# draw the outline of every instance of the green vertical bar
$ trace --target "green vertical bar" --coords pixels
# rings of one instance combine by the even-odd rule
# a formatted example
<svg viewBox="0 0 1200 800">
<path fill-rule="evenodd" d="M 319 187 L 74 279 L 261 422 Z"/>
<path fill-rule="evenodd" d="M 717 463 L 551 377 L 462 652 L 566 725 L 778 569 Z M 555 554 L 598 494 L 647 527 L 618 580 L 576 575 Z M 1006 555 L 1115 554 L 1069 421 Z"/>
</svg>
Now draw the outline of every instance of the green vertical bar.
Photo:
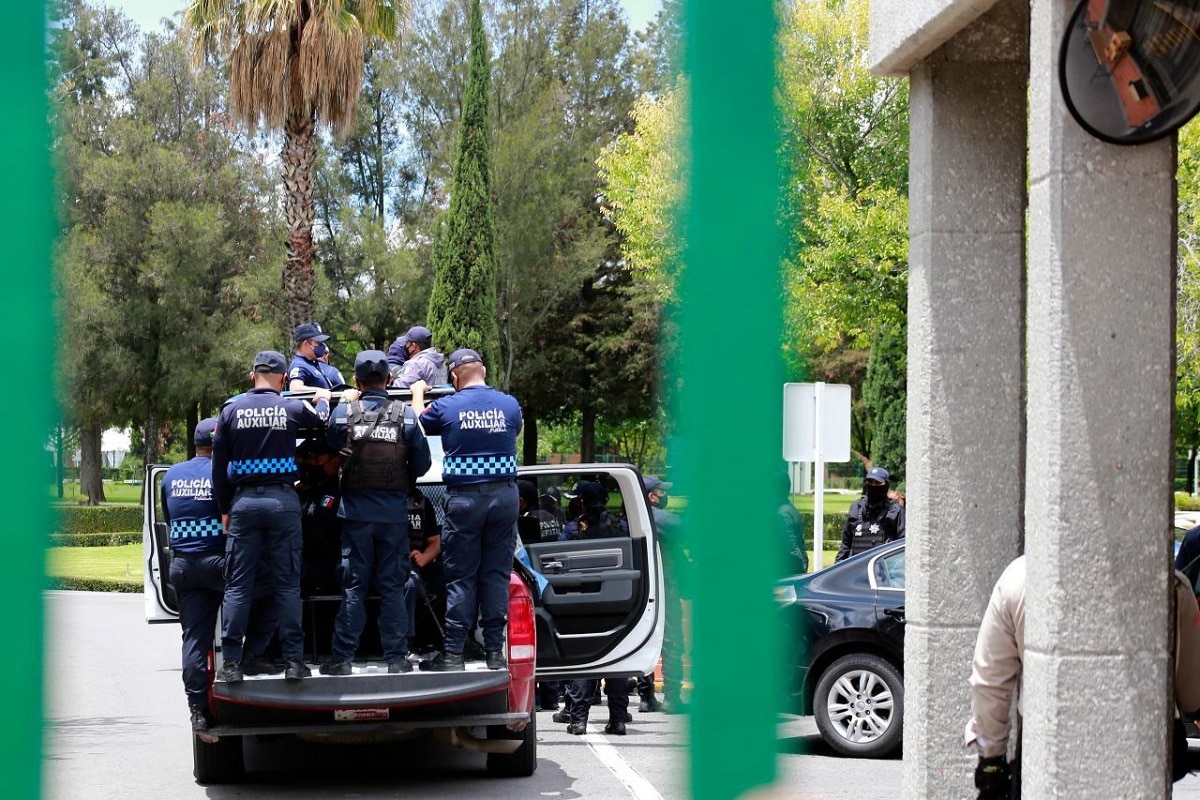
<svg viewBox="0 0 1200 800">
<path fill-rule="evenodd" d="M 686 7 L 686 64 L 691 83 L 691 148 L 690 203 L 685 225 L 685 266 L 680 284 L 680 389 L 677 400 L 682 448 L 673 461 L 688 502 L 686 525 L 694 572 L 692 672 L 694 679 L 690 777 L 693 797 L 725 800 L 774 780 L 781 658 L 780 619 L 771 595 L 782 551 L 777 510 L 781 502 L 782 373 L 779 238 L 776 224 L 778 183 L 776 114 L 774 104 L 775 10 L 771 2 L 730 3 L 726 0 L 687 0 Z"/>
<path fill-rule="evenodd" d="M 4 146 L 0 148 L 0 175 L 6 176 L 0 195 L 0 216 L 5 226 L 6 329 L 16 334 L 7 351 L 10 396 L 6 425 L 8 457 L 0 461 L 0 503 L 5 515 L 0 571 L 5 600 L 4 640 L 8 643 L 0 723 L 0 752 L 4 752 L 4 794 L 20 798 L 37 798 L 40 788 L 44 558 L 49 516 L 50 455 L 44 449 L 51 427 L 55 370 L 50 295 L 50 255 L 54 228 L 46 93 L 45 10 L 42 2 L 23 0 L 8 5 L 0 35 L 1 58 L 0 103 L 6 114 Z"/>
</svg>

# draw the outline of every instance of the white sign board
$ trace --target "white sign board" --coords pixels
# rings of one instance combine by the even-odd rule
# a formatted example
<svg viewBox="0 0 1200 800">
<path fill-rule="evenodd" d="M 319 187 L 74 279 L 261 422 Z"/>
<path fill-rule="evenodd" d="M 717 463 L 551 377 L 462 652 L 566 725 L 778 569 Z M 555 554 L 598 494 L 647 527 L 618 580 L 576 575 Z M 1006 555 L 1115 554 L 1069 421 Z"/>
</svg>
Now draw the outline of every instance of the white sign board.
<svg viewBox="0 0 1200 800">
<path fill-rule="evenodd" d="M 783 459 L 789 462 L 807 462 L 842 463 L 850 460 L 851 402 L 851 386 L 841 384 L 811 383 L 785 383 L 784 387 L 783 420 Z"/>
</svg>

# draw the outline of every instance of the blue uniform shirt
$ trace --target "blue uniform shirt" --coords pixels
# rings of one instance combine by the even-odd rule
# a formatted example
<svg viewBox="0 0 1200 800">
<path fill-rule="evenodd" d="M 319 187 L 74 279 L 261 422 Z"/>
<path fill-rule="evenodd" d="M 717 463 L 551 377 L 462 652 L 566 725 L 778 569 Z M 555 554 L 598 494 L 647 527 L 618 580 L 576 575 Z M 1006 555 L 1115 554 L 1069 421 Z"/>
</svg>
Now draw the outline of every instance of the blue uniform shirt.
<svg viewBox="0 0 1200 800">
<path fill-rule="evenodd" d="M 192 553 L 225 550 L 225 537 L 217 504 L 213 496 L 212 463 L 209 457 L 198 456 L 190 460 L 174 465 L 165 474 L 161 488 L 164 517 L 169 526 L 169 543 L 173 551 Z"/>
<path fill-rule="evenodd" d="M 298 430 L 302 427 L 321 427 L 328 417 L 328 404 L 324 399 L 318 400 L 315 413 L 300 400 L 282 397 L 271 388 L 254 388 L 238 399 L 227 404 L 221 411 L 215 432 L 212 464 L 215 499 L 222 513 L 229 513 L 236 486 L 266 484 L 293 484 L 298 476 L 295 458 Z"/>
<path fill-rule="evenodd" d="M 516 477 L 516 439 L 522 427 L 522 411 L 514 397 L 484 385 L 474 385 L 433 401 L 420 416 L 427 435 L 441 434 L 444 453 L 443 478 L 446 485 L 453 486 L 494 481 Z"/>
<path fill-rule="evenodd" d="M 346 385 L 343 375 L 337 368 L 324 362 L 317 362 L 324 376 L 329 382 L 331 388 L 341 385 Z"/>
<path fill-rule="evenodd" d="M 330 379 L 324 371 L 322 362 L 311 360 L 297 354 L 293 359 L 288 369 L 286 389 L 295 380 L 302 380 L 305 386 L 328 389 L 332 387 Z"/>
<path fill-rule="evenodd" d="M 408 521 L 407 491 L 364 490 L 360 491 L 343 491 L 337 516 L 356 521 L 395 523 Z M 424 434 L 416 423 L 416 417 L 411 406 L 405 406 L 402 435 L 407 445 L 407 469 L 410 480 L 424 475 L 431 466 L 431 454 Z M 345 445 L 348 433 L 347 420 L 349 403 L 339 403 L 330 421 L 329 443 L 339 450 Z M 365 409 L 376 409 L 388 400 L 385 390 L 369 389 L 363 392 L 361 401 Z"/>
</svg>

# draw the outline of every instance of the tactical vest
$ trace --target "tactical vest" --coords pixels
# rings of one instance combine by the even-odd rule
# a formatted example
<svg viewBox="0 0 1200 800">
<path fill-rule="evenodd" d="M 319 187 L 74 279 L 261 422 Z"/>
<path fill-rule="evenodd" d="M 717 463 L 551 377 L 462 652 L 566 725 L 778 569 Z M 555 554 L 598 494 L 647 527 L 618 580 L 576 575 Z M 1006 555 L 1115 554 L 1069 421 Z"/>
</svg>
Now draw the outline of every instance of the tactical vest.
<svg viewBox="0 0 1200 800">
<path fill-rule="evenodd" d="M 374 409 L 366 409 L 358 399 L 349 403 L 347 418 L 348 436 L 342 452 L 344 460 L 341 470 L 341 484 L 343 491 L 365 491 L 370 490 L 407 491 L 409 483 L 407 473 L 407 445 L 403 436 L 405 404 L 401 401 L 390 401 Z"/>
</svg>

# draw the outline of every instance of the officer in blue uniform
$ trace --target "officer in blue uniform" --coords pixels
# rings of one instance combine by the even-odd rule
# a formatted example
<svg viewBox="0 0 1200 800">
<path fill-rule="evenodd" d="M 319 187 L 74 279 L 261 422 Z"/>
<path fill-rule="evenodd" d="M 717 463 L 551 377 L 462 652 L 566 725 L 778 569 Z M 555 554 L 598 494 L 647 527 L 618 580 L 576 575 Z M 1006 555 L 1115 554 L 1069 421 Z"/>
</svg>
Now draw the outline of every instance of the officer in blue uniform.
<svg viewBox="0 0 1200 800">
<path fill-rule="evenodd" d="M 161 491 L 164 519 L 169 527 L 169 543 L 172 554 L 169 576 L 177 595 L 182 634 L 182 676 L 189 707 L 193 732 L 206 742 L 216 741 L 207 731 L 213 722 L 208 696 L 211 679 L 208 667 L 208 653 L 213 647 L 216 620 L 224 589 L 225 536 L 218 508 L 213 496 L 211 456 L 216 419 L 209 418 L 198 422 L 193 435 L 196 451 L 195 458 L 171 467 L 164 476 Z"/>
<path fill-rule="evenodd" d="M 285 678 L 296 681 L 311 674 L 303 659 L 303 633 L 301 625 L 301 506 L 293 483 L 297 480 L 296 444 L 299 428 L 322 428 L 329 414 L 329 391 L 317 388 L 315 411 L 299 400 L 281 397 L 287 368 L 285 358 L 276 351 L 262 351 L 255 357 L 250 376 L 254 385 L 245 395 L 227 404 L 220 413 L 214 439 L 212 468 L 215 499 L 226 523 L 227 541 L 222 644 L 224 662 L 219 677 L 226 682 L 242 681 L 244 644 L 259 562 L 265 557 L 271 566 L 277 607 L 279 639 L 286 665 Z"/>
<path fill-rule="evenodd" d="M 326 344 L 324 354 L 318 358 L 319 366 L 323 374 L 330 383 L 330 388 L 333 389 L 347 385 L 342 374 L 338 368 L 330 363 L 330 352 Z"/>
<path fill-rule="evenodd" d="M 428 444 L 412 409 L 401 400 L 389 400 L 386 389 L 390 375 L 385 353 L 377 349 L 360 352 L 355 360 L 355 381 L 362 393 L 346 389 L 330 423 L 329 439 L 342 453 L 340 517 L 344 518 L 343 543 L 348 558 L 342 600 L 335 622 L 331 661 L 320 667 L 322 675 L 352 675 L 352 663 L 366 620 L 366 596 L 373 579 L 380 596 L 379 631 L 388 673 L 410 672 L 411 666 L 407 659 L 409 628 L 404 592 L 409 572 L 407 521 L 407 493 L 411 477 L 420 477 L 432 466 Z"/>
<path fill-rule="evenodd" d="M 462 348 L 451 354 L 448 366 L 450 379 L 457 393 L 437 399 L 426 409 L 423 396 L 429 385 L 423 380 L 412 384 L 413 402 L 427 434 L 441 434 L 444 453 L 443 478 L 447 488 L 443 506 L 442 558 L 447 587 L 445 651 L 421 666 L 432 671 L 463 670 L 466 638 L 478 616 L 483 634 L 487 669 L 501 669 L 507 666 L 503 650 L 508 600 L 508 582 L 512 568 L 518 513 L 518 494 L 516 484 L 516 439 L 522 425 L 522 411 L 516 399 L 486 385 L 486 368 L 476 351 Z"/>
<path fill-rule="evenodd" d="M 294 330 L 295 354 L 287 372 L 287 381 L 285 388 L 295 391 L 308 387 L 330 389 L 335 385 L 327 371 L 328 367 L 320 360 L 330 352 L 326 341 L 331 337 L 323 332 L 319 324 L 310 322 L 299 326 Z"/>
</svg>

